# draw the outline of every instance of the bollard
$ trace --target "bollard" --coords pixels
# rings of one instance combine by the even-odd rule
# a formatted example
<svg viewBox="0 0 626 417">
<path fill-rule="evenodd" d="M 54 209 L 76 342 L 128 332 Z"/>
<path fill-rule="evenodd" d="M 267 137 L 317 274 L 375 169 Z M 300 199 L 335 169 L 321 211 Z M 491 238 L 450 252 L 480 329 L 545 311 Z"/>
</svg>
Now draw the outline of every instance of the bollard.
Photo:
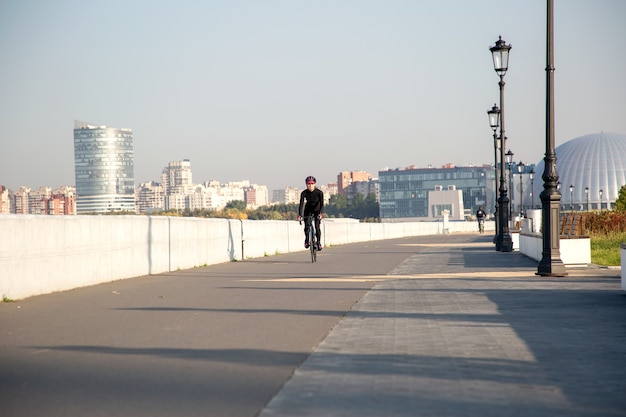
<svg viewBox="0 0 626 417">
<path fill-rule="evenodd" d="M 442 211 L 443 217 L 443 233 L 446 234 L 450 233 L 449 228 L 449 223 L 448 225 L 449 219 L 449 214 L 450 214 L 449 210 L 444 210 Z"/>
</svg>

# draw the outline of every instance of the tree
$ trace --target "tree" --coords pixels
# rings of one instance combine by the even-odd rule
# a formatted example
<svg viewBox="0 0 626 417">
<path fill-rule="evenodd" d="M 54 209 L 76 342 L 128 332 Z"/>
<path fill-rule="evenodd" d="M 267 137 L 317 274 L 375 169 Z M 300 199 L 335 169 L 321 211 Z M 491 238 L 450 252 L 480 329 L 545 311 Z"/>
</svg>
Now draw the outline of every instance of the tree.
<svg viewBox="0 0 626 417">
<path fill-rule="evenodd" d="M 225 218 L 234 219 L 247 219 L 248 217 L 247 213 L 246 211 L 242 211 L 236 208 L 226 208 L 223 210 L 223 214 Z"/>
<path fill-rule="evenodd" d="M 346 196 L 342 194 L 336 194 L 330 196 L 329 202 L 327 206 L 325 206 L 324 210 L 325 214 L 329 216 L 340 217 L 344 217 L 348 208 L 348 201 Z"/>
<path fill-rule="evenodd" d="M 626 185 L 625 185 L 623 186 L 622 186 L 619 192 L 617 200 L 615 201 L 614 208 L 615 211 L 626 211 Z"/>
<path fill-rule="evenodd" d="M 225 206 L 225 210 L 230 209 L 236 209 L 240 211 L 246 211 L 247 207 L 246 203 L 244 201 L 238 200 L 230 200 Z"/>
<path fill-rule="evenodd" d="M 325 207 L 325 213 L 330 216 L 339 217 L 349 217 L 362 220 L 369 219 L 377 219 L 379 216 L 379 206 L 374 193 L 369 193 L 366 197 L 359 193 L 357 193 L 349 202 L 345 195 L 338 194 L 331 196 L 328 206 Z"/>
<path fill-rule="evenodd" d="M 273 210 L 256 210 L 253 212 L 249 213 L 248 218 L 252 220 L 282 220 L 283 218 L 280 212 Z"/>
<path fill-rule="evenodd" d="M 365 217 L 374 218 L 379 218 L 380 211 L 379 208 L 379 204 L 377 200 L 376 195 L 375 193 L 369 193 L 365 200 L 365 204 L 367 209 L 367 216 Z"/>
</svg>

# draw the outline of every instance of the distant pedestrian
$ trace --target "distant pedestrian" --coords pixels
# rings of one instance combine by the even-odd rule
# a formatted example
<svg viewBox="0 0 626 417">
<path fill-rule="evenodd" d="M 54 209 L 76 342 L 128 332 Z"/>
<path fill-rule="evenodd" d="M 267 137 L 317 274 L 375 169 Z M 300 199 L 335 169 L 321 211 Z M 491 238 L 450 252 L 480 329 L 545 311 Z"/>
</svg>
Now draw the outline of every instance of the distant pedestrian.
<svg viewBox="0 0 626 417">
<path fill-rule="evenodd" d="M 484 222 L 486 217 L 486 213 L 485 212 L 482 208 L 482 206 L 479 206 L 478 210 L 476 212 L 476 217 L 478 222 L 479 232 L 482 233 L 484 232 Z"/>
</svg>

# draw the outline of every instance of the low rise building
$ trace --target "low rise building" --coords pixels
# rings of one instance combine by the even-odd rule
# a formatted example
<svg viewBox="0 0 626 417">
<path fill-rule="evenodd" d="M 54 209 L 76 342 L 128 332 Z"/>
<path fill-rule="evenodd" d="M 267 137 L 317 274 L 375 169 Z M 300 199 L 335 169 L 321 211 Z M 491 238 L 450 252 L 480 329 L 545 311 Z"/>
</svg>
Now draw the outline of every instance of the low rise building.
<svg viewBox="0 0 626 417">
<path fill-rule="evenodd" d="M 447 209 L 451 214 L 457 205 L 460 209 L 461 203 L 452 203 L 458 200 L 456 196 L 460 193 L 462 197 L 462 212 L 455 218 L 462 219 L 472 215 L 480 206 L 487 210 L 494 205 L 494 198 L 496 194 L 494 188 L 494 169 L 491 165 L 475 166 L 462 166 L 446 165 L 441 168 L 418 168 L 413 166 L 402 169 L 394 169 L 379 171 L 380 191 L 380 211 L 381 221 L 399 221 L 420 219 L 429 220 L 440 217 L 442 209 Z M 452 191 L 453 199 L 435 192 Z M 441 201 L 438 197 L 445 197 L 446 201 Z"/>
</svg>

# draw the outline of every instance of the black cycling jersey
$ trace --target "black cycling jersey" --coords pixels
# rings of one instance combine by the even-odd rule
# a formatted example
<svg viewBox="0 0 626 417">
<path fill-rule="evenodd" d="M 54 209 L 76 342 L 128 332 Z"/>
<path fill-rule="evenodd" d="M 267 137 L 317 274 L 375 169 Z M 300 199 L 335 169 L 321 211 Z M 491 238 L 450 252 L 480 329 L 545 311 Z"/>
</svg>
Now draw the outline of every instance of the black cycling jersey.
<svg viewBox="0 0 626 417">
<path fill-rule="evenodd" d="M 324 197 L 323 193 L 320 189 L 316 188 L 312 191 L 306 189 L 301 192 L 300 199 L 299 208 L 298 213 L 302 216 L 313 214 L 320 215 L 323 211 L 324 201 Z"/>
</svg>

